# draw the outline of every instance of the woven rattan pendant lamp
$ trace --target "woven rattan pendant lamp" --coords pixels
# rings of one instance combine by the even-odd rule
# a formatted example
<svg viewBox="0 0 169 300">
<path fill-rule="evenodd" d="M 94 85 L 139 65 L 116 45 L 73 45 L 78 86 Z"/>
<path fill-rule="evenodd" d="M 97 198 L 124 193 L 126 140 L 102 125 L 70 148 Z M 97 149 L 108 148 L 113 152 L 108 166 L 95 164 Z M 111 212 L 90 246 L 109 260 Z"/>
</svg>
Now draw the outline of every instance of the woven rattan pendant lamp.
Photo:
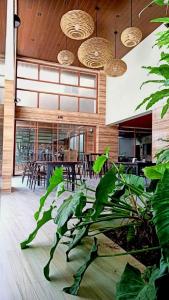
<svg viewBox="0 0 169 300">
<path fill-rule="evenodd" d="M 133 47 L 139 44 L 142 38 L 142 33 L 140 29 L 136 27 L 133 27 L 132 16 L 132 0 L 131 1 L 131 27 L 126 28 L 122 33 L 121 36 L 121 40 L 124 46 L 129 47 Z"/>
<path fill-rule="evenodd" d="M 66 49 L 63 50 L 59 52 L 57 57 L 58 61 L 61 65 L 69 66 L 69 65 L 73 64 L 75 58 L 73 53 L 71 51 L 67 50 L 67 40 L 67 36 L 65 36 L 65 44 L 66 48 L 65 46 Z M 65 4 L 66 6 L 66 2 L 65 0 Z"/>
<path fill-rule="evenodd" d="M 91 38 L 82 43 L 78 50 L 78 57 L 80 62 L 84 65 L 89 68 L 101 68 L 109 61 L 112 56 L 112 43 L 106 39 L 105 39 L 101 37 L 97 37 L 97 12 L 99 9 L 96 5 L 96 37 Z"/>
<path fill-rule="evenodd" d="M 60 26 L 64 34 L 71 39 L 78 40 L 82 40 L 87 38 L 92 35 L 92 34 L 94 31 L 94 22 L 92 17 L 86 12 L 82 10 L 77 9 L 75 10 L 71 10 L 65 13 L 62 17 L 60 22 Z M 77 6 L 79 9 L 79 0 L 77 0 Z"/>
<path fill-rule="evenodd" d="M 117 35 L 117 31 L 114 32 L 115 36 L 115 58 L 110 60 L 110 61 L 105 64 L 104 69 L 105 74 L 112 77 L 118 77 L 123 75 L 127 70 L 127 66 L 125 62 L 123 60 L 116 58 L 116 45 L 117 39 L 116 41 Z"/>
<path fill-rule="evenodd" d="M 66 49 L 62 50 L 58 53 L 57 58 L 58 62 L 62 65 L 68 66 L 73 64 L 75 58 L 74 55 L 71 51 L 67 50 L 67 37 L 65 37 L 66 41 L 65 40 L 66 45 Z"/>
</svg>

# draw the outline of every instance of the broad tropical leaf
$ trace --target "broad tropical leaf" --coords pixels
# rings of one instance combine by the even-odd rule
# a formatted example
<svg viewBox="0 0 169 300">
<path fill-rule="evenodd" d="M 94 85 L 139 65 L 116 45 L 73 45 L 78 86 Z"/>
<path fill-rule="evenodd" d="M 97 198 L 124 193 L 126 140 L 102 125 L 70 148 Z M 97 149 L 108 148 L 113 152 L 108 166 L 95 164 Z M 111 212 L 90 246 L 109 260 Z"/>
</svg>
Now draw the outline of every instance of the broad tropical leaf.
<svg viewBox="0 0 169 300">
<path fill-rule="evenodd" d="M 169 53 L 162 52 L 161 54 L 161 58 L 160 61 L 165 61 L 169 63 Z"/>
<path fill-rule="evenodd" d="M 169 65 L 167 64 L 163 64 L 157 67 L 147 66 L 149 67 L 141 67 L 149 71 L 148 73 L 150 74 L 154 74 L 159 75 L 165 78 L 165 79 L 169 79 Z"/>
<path fill-rule="evenodd" d="M 70 243 L 67 251 L 66 252 L 67 261 L 69 261 L 69 255 L 70 251 L 78 245 L 79 245 L 81 241 L 84 237 L 88 235 L 88 231 L 89 227 L 87 224 L 87 226 L 83 226 L 83 227 L 78 229 L 75 236 Z"/>
<path fill-rule="evenodd" d="M 106 161 L 108 160 L 109 156 L 109 147 L 107 147 L 104 154 L 98 157 L 94 163 L 93 167 L 93 171 L 97 174 L 100 173 Z"/>
<path fill-rule="evenodd" d="M 157 160 L 157 164 L 169 162 L 169 149 L 165 149 L 156 154 Z"/>
<path fill-rule="evenodd" d="M 123 174 L 123 178 L 125 179 L 125 184 L 130 187 L 130 188 L 133 192 L 135 191 L 138 195 L 142 193 L 144 191 L 145 181 L 144 183 L 144 178 L 142 177 L 137 176 L 133 174 Z"/>
<path fill-rule="evenodd" d="M 157 103 L 158 102 L 163 99 L 167 97 L 169 97 L 169 89 L 165 89 L 158 91 L 154 93 L 153 93 L 142 101 L 136 108 L 137 111 L 141 106 L 142 106 L 148 102 L 148 104 L 146 106 L 146 110 L 147 110 Z"/>
<path fill-rule="evenodd" d="M 154 215 L 153 220 L 154 224 L 156 228 L 157 235 L 161 246 L 163 247 L 167 245 L 168 248 L 169 246 L 169 168 L 169 164 L 167 164 L 168 168 L 164 171 L 163 175 L 157 186 L 156 192 L 155 193 L 152 198 L 152 206 Z M 169 256 L 168 259 L 169 261 Z"/>
<path fill-rule="evenodd" d="M 146 177 L 150 179 L 161 179 L 164 174 L 165 170 L 168 169 L 169 169 L 169 162 L 166 163 L 162 163 L 154 166 L 147 167 L 146 166 L 143 170 Z"/>
<path fill-rule="evenodd" d="M 121 278 L 120 282 L 117 284 L 116 297 L 117 300 L 156 300 L 156 293 L 154 281 L 157 276 L 159 270 L 154 270 L 151 275 L 151 276 L 148 282 L 145 282 L 142 277 L 140 270 L 132 266 L 128 263 L 126 266 Z"/>
<path fill-rule="evenodd" d="M 160 6 L 169 5 L 169 0 L 154 0 L 153 2 L 158 5 Z"/>
<path fill-rule="evenodd" d="M 50 257 L 45 267 L 44 268 L 44 275 L 47 280 L 50 281 L 49 273 L 50 269 L 49 270 L 51 261 L 53 259 L 54 253 L 58 244 L 60 240 L 60 237 L 58 233 L 56 231 L 54 245 L 52 247 L 50 251 Z"/>
<path fill-rule="evenodd" d="M 45 211 L 44 212 L 42 218 L 38 221 L 37 222 L 36 228 L 35 229 L 29 236 L 25 241 L 21 242 L 21 249 L 25 249 L 29 247 L 28 244 L 30 244 L 36 236 L 38 231 L 44 224 L 53 219 L 52 216 L 52 212 L 54 208 L 52 205 L 49 210 Z"/>
<path fill-rule="evenodd" d="M 70 195 L 62 204 L 59 208 L 57 212 L 57 215 L 54 221 L 57 225 L 57 232 L 62 235 L 62 231 L 64 227 L 64 233 L 65 231 L 65 225 L 67 228 L 67 223 L 72 216 L 74 215 L 78 217 L 80 217 L 82 213 L 82 211 L 86 203 L 86 197 L 82 191 L 79 191 L 74 194 Z"/>
<path fill-rule="evenodd" d="M 98 249 L 97 240 L 98 239 L 94 238 L 94 241 L 91 249 L 89 255 L 88 255 L 86 260 L 84 264 L 80 267 L 74 276 L 74 282 L 72 286 L 64 288 L 63 291 L 69 294 L 73 295 L 77 295 L 78 293 L 79 287 L 80 289 L 80 284 L 86 271 L 89 266 L 98 256 Z"/>
<path fill-rule="evenodd" d="M 53 173 L 53 174 L 50 179 L 49 181 L 49 185 L 47 189 L 45 194 L 40 198 L 40 205 L 38 210 L 35 214 L 34 216 L 36 221 L 37 220 L 38 220 L 43 207 L 47 198 L 52 191 L 62 182 L 63 182 L 63 169 L 61 168 L 56 168 Z"/>
<path fill-rule="evenodd" d="M 152 19 L 151 22 L 164 23 L 169 23 L 169 17 L 164 17 L 160 18 Z M 169 4 L 169 3 L 168 2 L 168 4 Z"/>
<path fill-rule="evenodd" d="M 94 211 L 93 218 L 94 219 L 98 217 L 102 211 L 104 207 L 104 205 L 108 200 L 109 195 L 112 193 L 115 188 L 115 183 L 117 179 L 116 174 L 116 170 L 113 168 L 112 168 L 102 177 L 96 189 L 96 200 L 93 207 Z"/>
<path fill-rule="evenodd" d="M 167 102 L 163 107 L 161 113 L 161 118 L 165 117 L 164 116 L 167 112 L 169 108 L 169 99 L 168 97 Z"/>
</svg>

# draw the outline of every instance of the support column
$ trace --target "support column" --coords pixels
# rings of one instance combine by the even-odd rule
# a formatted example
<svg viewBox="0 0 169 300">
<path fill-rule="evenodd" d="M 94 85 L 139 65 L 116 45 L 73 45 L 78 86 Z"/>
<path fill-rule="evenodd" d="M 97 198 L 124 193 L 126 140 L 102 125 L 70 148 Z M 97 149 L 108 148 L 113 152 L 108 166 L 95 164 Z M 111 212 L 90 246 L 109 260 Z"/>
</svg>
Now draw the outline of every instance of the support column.
<svg viewBox="0 0 169 300">
<path fill-rule="evenodd" d="M 100 72 L 98 80 L 98 107 L 99 119 L 99 123 L 96 129 L 96 152 L 100 152 L 103 153 L 106 147 L 110 147 L 110 156 L 114 161 L 118 161 L 118 127 L 116 126 L 107 126 L 106 123 L 106 77 L 104 73 L 100 71 Z"/>
<path fill-rule="evenodd" d="M 14 73 L 15 67 L 15 41 L 14 18 L 14 8 L 15 4 L 13 0 L 7 0 L 7 7 L 6 30 L 6 37 L 5 60 L 5 75 L 4 98 L 4 113 L 3 142 L 2 165 L 2 189 L 5 191 L 11 191 L 11 182 L 13 171 L 13 160 L 14 138 L 14 130 L 15 108 L 14 100 L 15 84 L 14 77 L 15 71 Z"/>
<path fill-rule="evenodd" d="M 2 189 L 5 191 L 11 191 L 11 182 L 13 171 L 13 158 L 14 138 L 14 115 L 15 111 L 14 96 L 14 82 L 11 80 L 5 80 L 5 84 L 4 105 L 4 112 L 3 133 L 3 146 L 2 167 Z"/>
</svg>

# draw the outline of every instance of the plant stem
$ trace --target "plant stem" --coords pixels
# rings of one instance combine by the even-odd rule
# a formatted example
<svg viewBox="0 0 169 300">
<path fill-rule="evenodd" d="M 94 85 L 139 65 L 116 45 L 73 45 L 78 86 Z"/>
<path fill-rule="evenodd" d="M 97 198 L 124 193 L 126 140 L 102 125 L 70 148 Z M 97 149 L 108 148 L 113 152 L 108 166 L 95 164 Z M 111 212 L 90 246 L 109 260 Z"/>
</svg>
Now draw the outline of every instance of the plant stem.
<svg viewBox="0 0 169 300">
<path fill-rule="evenodd" d="M 161 249 L 161 246 L 157 246 L 155 247 L 147 248 L 135 250 L 129 251 L 130 252 L 119 253 L 112 255 L 99 255 L 99 257 L 106 258 L 118 256 L 130 255 L 134 254 L 141 253 L 149 251 L 157 250 Z"/>
</svg>

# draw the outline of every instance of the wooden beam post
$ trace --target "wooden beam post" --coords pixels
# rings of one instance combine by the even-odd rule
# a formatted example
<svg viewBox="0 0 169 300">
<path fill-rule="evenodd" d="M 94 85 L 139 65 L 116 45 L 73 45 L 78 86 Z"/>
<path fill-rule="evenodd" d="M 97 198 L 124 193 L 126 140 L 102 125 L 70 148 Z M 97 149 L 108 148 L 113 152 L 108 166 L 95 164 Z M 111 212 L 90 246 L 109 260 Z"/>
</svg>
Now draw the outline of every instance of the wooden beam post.
<svg viewBox="0 0 169 300">
<path fill-rule="evenodd" d="M 15 84 L 14 77 L 15 71 L 14 73 L 15 67 L 15 41 L 14 18 L 14 4 L 15 4 L 13 0 L 7 0 L 7 9 L 6 32 L 6 38 L 5 61 L 5 70 L 4 103 L 4 113 L 3 136 L 3 143 L 2 166 L 2 189 L 5 191 L 11 191 L 11 182 L 13 171 L 13 160 L 14 138 L 14 129 L 15 107 L 14 100 Z"/>
</svg>

